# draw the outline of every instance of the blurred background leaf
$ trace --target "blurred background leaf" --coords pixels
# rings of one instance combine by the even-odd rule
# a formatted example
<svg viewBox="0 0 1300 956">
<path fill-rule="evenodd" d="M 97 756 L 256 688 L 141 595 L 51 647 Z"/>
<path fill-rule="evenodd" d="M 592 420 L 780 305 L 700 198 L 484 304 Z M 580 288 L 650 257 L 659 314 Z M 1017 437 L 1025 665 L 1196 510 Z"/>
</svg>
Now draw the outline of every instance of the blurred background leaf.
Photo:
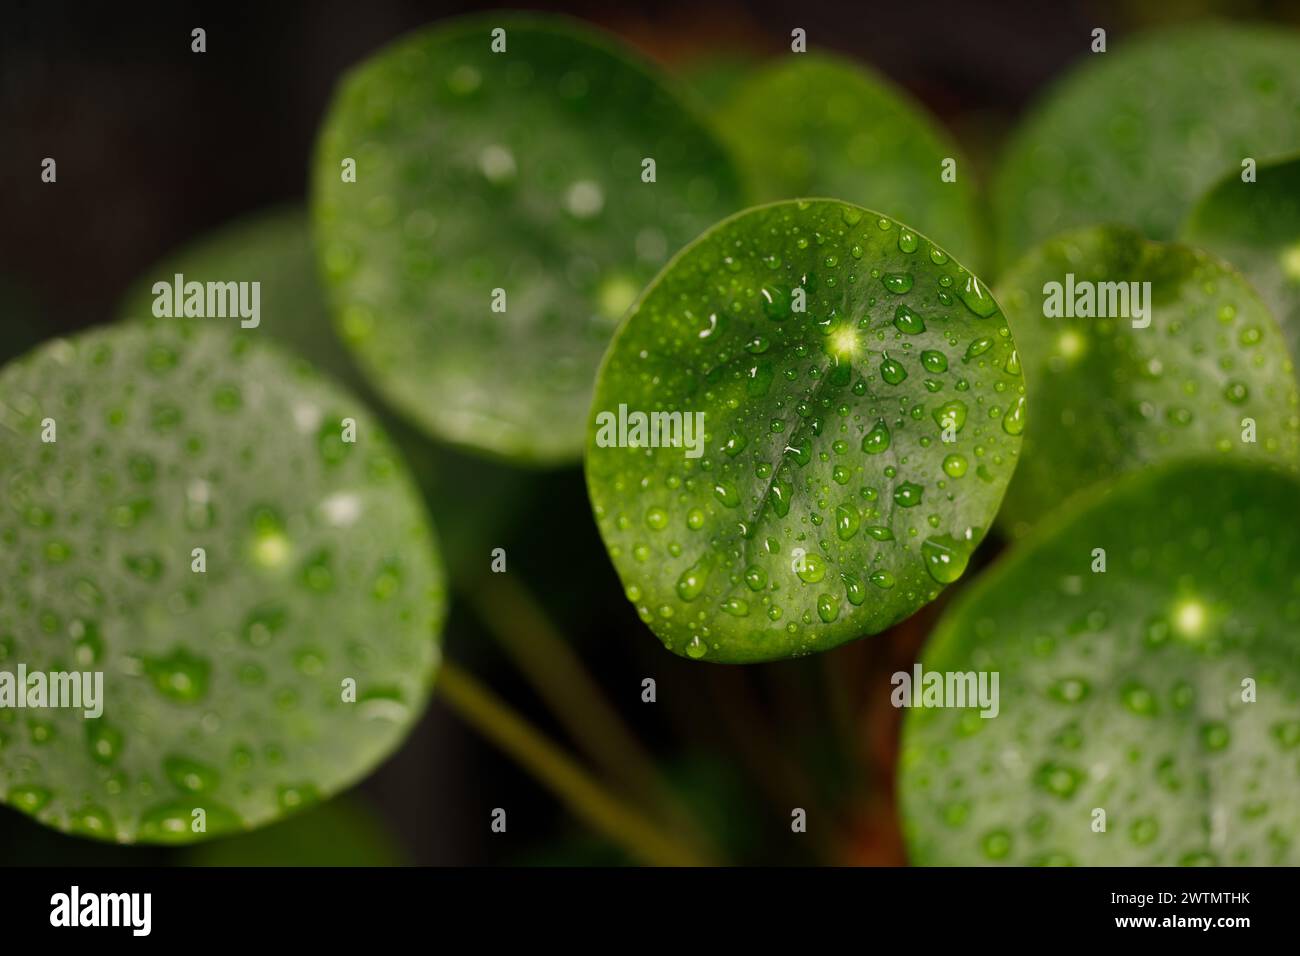
<svg viewBox="0 0 1300 956">
<path fill-rule="evenodd" d="M 322 128 L 315 159 L 313 213 L 321 263 L 331 286 L 341 333 L 376 388 L 409 419 L 440 439 L 522 463 L 554 465 L 578 460 L 594 371 L 619 319 L 645 283 L 684 242 L 741 204 L 735 174 L 724 150 L 659 72 L 608 37 L 558 18 L 502 14 L 445 23 L 405 38 L 348 73 Z M 506 31 L 508 59 L 491 51 L 493 29 Z M 357 162 L 356 182 L 341 182 L 340 163 L 349 156 Z"/>
<path fill-rule="evenodd" d="M 1012 534 L 1021 534 L 1076 492 L 1147 465 L 1179 456 L 1213 453 L 1253 456 L 1294 467 L 1300 456 L 1300 423 L 1295 379 L 1278 324 L 1256 293 L 1235 270 L 1217 258 L 1182 244 L 1150 242 L 1126 227 L 1091 227 L 1060 236 L 1034 249 L 1006 273 L 997 291 L 1016 340 L 1031 408 L 1021 459 L 998 520 Z M 1149 328 L 1133 328 L 1136 300 L 1129 299 L 1128 313 L 1111 317 L 1055 317 L 1047 315 L 1047 283 L 1058 283 L 1063 310 L 1068 273 L 1078 289 L 1097 290 L 1079 283 L 1150 283 Z M 1255 442 L 1242 441 L 1247 417 L 1255 422 Z"/>
<path fill-rule="evenodd" d="M 925 672 L 1000 674 L 997 719 L 984 719 L 976 709 L 911 708 L 905 717 L 901 761 L 901 797 L 911 863 L 930 865 L 1295 865 L 1300 859 L 1300 805 L 1291 796 L 1299 782 L 1300 647 L 1293 638 L 1300 625 L 1300 524 L 1279 521 L 1300 495 L 1296 478 L 1238 462 L 1204 461 L 1160 467 L 1129 478 L 1055 515 L 953 604 L 920 659 Z M 1097 548 L 1105 551 L 1105 573 L 1093 573 Z M 1257 693 L 1246 703 L 1246 677 Z"/>
<path fill-rule="evenodd" d="M 1198 202 L 1181 233 L 1186 241 L 1217 253 L 1242 270 L 1280 321 L 1294 364 L 1300 360 L 1300 157 L 1259 165 L 1254 182 L 1244 182 L 1240 170 L 1228 175 Z"/>
<path fill-rule="evenodd" d="M 854 203 L 906 222 L 975 270 L 984 262 L 974 200 L 973 171 L 967 168 L 956 146 L 920 106 L 865 65 L 822 54 L 788 54 L 748 74 L 717 113 L 718 124 L 739 161 L 753 202 L 810 197 L 834 198 Z M 944 159 L 954 160 L 954 183 L 941 179 Z"/>
<path fill-rule="evenodd" d="M 1261 161 L 1300 151 L 1300 70 L 1300 32 L 1224 22 L 1169 28 L 1114 43 L 1105 53 L 1091 54 L 1054 84 L 1029 113 L 1005 150 L 994 193 L 1001 267 L 1006 268 L 1019 253 L 1057 233 L 1094 222 L 1132 224 L 1152 239 L 1172 239 L 1196 197 L 1249 156 Z"/>
</svg>

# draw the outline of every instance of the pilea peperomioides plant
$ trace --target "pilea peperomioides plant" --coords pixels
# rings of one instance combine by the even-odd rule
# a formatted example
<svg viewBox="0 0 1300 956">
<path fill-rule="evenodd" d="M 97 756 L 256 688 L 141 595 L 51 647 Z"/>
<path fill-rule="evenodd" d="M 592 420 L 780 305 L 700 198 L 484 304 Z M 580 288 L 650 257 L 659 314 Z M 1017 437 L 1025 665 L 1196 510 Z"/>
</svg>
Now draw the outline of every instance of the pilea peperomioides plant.
<svg viewBox="0 0 1300 956">
<path fill-rule="evenodd" d="M 484 547 L 484 517 L 533 477 L 484 465 L 449 483 L 426 437 L 522 465 L 583 464 L 591 510 L 628 602 L 666 649 L 694 661 L 747 664 L 803 657 L 888 629 L 959 585 L 917 668 L 991 694 L 984 709 L 928 699 L 932 682 L 906 694 L 899 793 L 913 863 L 1296 864 L 1300 727 L 1300 530 L 1289 516 L 1300 493 L 1300 399 L 1292 354 L 1300 329 L 1299 41 L 1242 27 L 1191 27 L 1140 40 L 1066 77 L 1012 140 L 993 193 L 1000 279 L 993 294 L 976 274 L 991 257 L 967 167 L 948 137 L 904 95 L 858 65 L 814 53 L 713 77 L 713 127 L 667 77 L 603 35 L 556 17 L 496 14 L 452 21 L 401 39 L 347 73 L 326 115 L 312 160 L 311 207 L 243 220 L 166 259 L 127 296 L 121 324 L 48 344 L 0 370 L 0 673 L 102 673 L 82 709 L 0 708 L 0 800 L 58 830 L 121 843 L 192 843 L 277 822 L 351 785 L 398 745 L 420 714 L 436 676 L 449 703 L 632 856 L 657 863 L 708 862 L 730 842 L 703 834 L 673 777 L 649 761 L 521 584 L 482 585 L 505 568 L 504 549 Z M 501 640 L 515 614 L 527 625 L 502 641 L 611 789 L 439 655 L 447 602 L 444 552 L 485 626 Z M 197 282 L 259 281 L 265 318 L 255 331 L 150 317 L 154 280 L 176 274 Z M 336 804 L 257 837 L 203 848 L 194 860 L 277 859 L 320 827 L 343 826 L 342 856 L 380 863 L 397 857 L 350 807 Z M 959 584 L 994 523 L 1016 540 L 1000 563 L 964 591 Z M 461 530 L 440 550 L 418 492 Z"/>
<path fill-rule="evenodd" d="M 878 631 L 906 617 L 959 577 L 992 521 L 1015 464 L 1025 421 L 1025 396 L 1011 335 L 996 302 L 978 279 L 927 238 L 881 214 L 839 201 L 813 200 L 763 206 L 727 219 L 683 250 L 642 294 L 612 342 L 597 379 L 586 457 L 588 485 L 598 525 L 637 612 L 673 653 L 718 662 L 758 661 L 805 655 Z"/>
</svg>

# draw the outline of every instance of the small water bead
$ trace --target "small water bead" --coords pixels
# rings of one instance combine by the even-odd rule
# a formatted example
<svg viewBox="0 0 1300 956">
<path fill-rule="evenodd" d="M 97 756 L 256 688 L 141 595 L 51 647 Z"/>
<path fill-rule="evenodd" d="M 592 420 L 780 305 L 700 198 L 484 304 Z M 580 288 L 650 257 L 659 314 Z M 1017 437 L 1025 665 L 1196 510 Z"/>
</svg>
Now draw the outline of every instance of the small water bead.
<svg viewBox="0 0 1300 956">
<path fill-rule="evenodd" d="M 803 558 L 796 570 L 797 575 L 803 582 L 811 584 L 818 583 L 824 578 L 827 566 L 825 559 L 815 553 L 807 553 Z"/>
<path fill-rule="evenodd" d="M 1227 748 L 1230 742 L 1230 732 L 1227 725 L 1221 721 L 1212 721 L 1203 724 L 1200 730 L 1200 740 L 1204 749 L 1215 752 L 1221 751 Z"/>
<path fill-rule="evenodd" d="M 926 327 L 921 316 L 904 304 L 900 304 L 896 309 L 893 322 L 894 326 L 902 333 L 910 335 L 920 334 L 925 331 Z"/>
<path fill-rule="evenodd" d="M 944 584 L 954 583 L 965 572 L 970 556 L 970 547 L 968 543 L 957 539 L 949 535 L 939 535 L 928 538 L 922 545 L 922 555 L 928 572 L 937 583 Z"/>
<path fill-rule="evenodd" d="M 728 438 L 723 447 L 723 452 L 730 457 L 734 457 L 740 453 L 747 445 L 747 438 L 743 435 L 737 432 L 733 432 Z"/>
<path fill-rule="evenodd" d="M 693 508 L 688 512 L 686 522 L 688 527 L 692 530 L 698 530 L 703 527 L 706 519 L 705 513 L 700 508 Z"/>
<path fill-rule="evenodd" d="M 1146 717 L 1155 716 L 1158 712 L 1158 705 L 1156 697 L 1148 687 L 1136 681 L 1129 681 L 1121 688 L 1121 698 L 1125 708 L 1134 714 Z"/>
<path fill-rule="evenodd" d="M 893 500 L 901 507 L 908 508 L 917 506 L 921 504 L 924 490 L 923 486 L 912 482 L 904 481 L 893 491 Z"/>
<path fill-rule="evenodd" d="M 898 241 L 898 249 L 903 252 L 910 254 L 915 252 L 918 247 L 918 237 L 909 230 L 903 229 L 900 233 Z"/>
<path fill-rule="evenodd" d="M 911 290 L 914 283 L 914 279 L 910 273 L 889 273 L 881 276 L 881 282 L 883 286 L 891 292 L 897 294 L 904 294 Z"/>
<path fill-rule="evenodd" d="M 703 658 L 707 652 L 707 647 L 697 634 L 686 644 L 686 652 L 689 657 L 697 660 Z"/>
<path fill-rule="evenodd" d="M 749 615 L 749 606 L 747 602 L 736 598 L 732 598 L 724 602 L 721 607 L 724 612 L 732 616 L 739 617 L 744 617 Z"/>
<path fill-rule="evenodd" d="M 1158 822 L 1153 817 L 1139 817 L 1133 821 L 1129 828 L 1128 833 L 1130 839 L 1135 845 L 1142 846 L 1148 845 L 1155 840 L 1159 832 Z"/>
<path fill-rule="evenodd" d="M 962 477 L 967 473 L 968 467 L 967 459 L 963 455 L 956 453 L 950 453 L 944 459 L 942 465 L 944 472 L 949 476 L 953 478 L 958 478 Z"/>
<path fill-rule="evenodd" d="M 207 693 L 211 664 L 207 659 L 191 653 L 183 647 L 178 647 L 169 654 L 159 657 L 145 658 L 143 662 L 145 671 L 158 691 L 170 699 L 184 703 L 191 703 L 202 699 Z"/>
<path fill-rule="evenodd" d="M 52 792 L 45 788 L 36 786 L 20 786 L 9 789 L 5 800 L 17 809 L 29 814 L 36 814 L 47 805 L 53 796 Z"/>
<path fill-rule="evenodd" d="M 1039 767 L 1035 774 L 1035 781 L 1041 789 L 1052 795 L 1061 799 L 1067 799 L 1074 795 L 1084 778 L 1084 774 L 1076 768 L 1051 761 L 1048 761 Z"/>
<path fill-rule="evenodd" d="M 942 265 L 947 263 L 949 258 L 940 248 L 932 245 L 930 251 L 930 258 L 933 263 L 937 265 Z"/>
<path fill-rule="evenodd" d="M 841 465 L 835 465 L 832 471 L 832 478 L 838 485 L 846 485 L 851 479 L 851 471 L 847 466 Z"/>
<path fill-rule="evenodd" d="M 876 586 L 884 590 L 892 589 L 895 585 L 895 578 L 889 571 L 881 569 L 871 573 L 869 577 L 869 581 Z"/>
<path fill-rule="evenodd" d="M 74 811 L 69 818 L 69 832 L 79 835 L 88 836 L 93 838 L 106 839 L 114 832 L 114 826 L 112 818 L 108 811 L 100 806 L 88 805 Z"/>
<path fill-rule="evenodd" d="M 964 284 L 958 295 L 970 311 L 981 318 L 985 318 L 997 311 L 997 306 L 992 296 L 973 274 L 968 274 Z"/>
<path fill-rule="evenodd" d="M 134 554 L 124 557 L 124 565 L 132 574 L 146 581 L 156 581 L 162 576 L 163 564 L 160 558 L 154 554 Z"/>
<path fill-rule="evenodd" d="M 662 508 L 654 507 L 645 512 L 645 522 L 648 527 L 653 530 L 662 530 L 667 526 L 669 518 L 667 511 Z"/>
<path fill-rule="evenodd" d="M 982 337 L 974 340 L 969 344 L 963 356 L 963 360 L 968 362 L 986 352 L 992 347 L 994 343 L 992 338 Z"/>
<path fill-rule="evenodd" d="M 1270 734 L 1284 750 L 1290 750 L 1300 746 L 1300 720 L 1290 720 L 1275 724 L 1271 729 Z"/>
<path fill-rule="evenodd" d="M 1059 702 L 1072 704 L 1080 702 L 1087 697 L 1091 689 L 1089 683 L 1085 679 L 1074 677 L 1066 677 L 1058 680 L 1052 684 L 1048 691 L 1049 695 Z"/>
<path fill-rule="evenodd" d="M 1249 396 L 1249 391 L 1248 387 L 1245 383 L 1238 381 L 1230 381 L 1224 388 L 1224 397 L 1230 403 L 1239 405 L 1245 402 Z"/>
<path fill-rule="evenodd" d="M 164 758 L 163 765 L 165 776 L 179 789 L 188 793 L 202 793 L 215 789 L 219 782 L 219 775 L 216 770 L 202 763 L 185 757 L 172 755 Z"/>
<path fill-rule="evenodd" d="M 860 515 L 857 508 L 851 505 L 844 504 L 837 506 L 835 512 L 837 536 L 842 540 L 851 540 L 858 530 L 860 525 Z"/>
<path fill-rule="evenodd" d="M 907 377 L 907 373 L 902 364 L 886 355 L 882 360 L 880 367 L 881 378 L 887 383 L 891 385 L 900 385 Z"/>
<path fill-rule="evenodd" d="M 1023 433 L 1025 425 L 1025 396 L 1020 396 L 1008 408 L 1002 419 L 1002 430 L 1008 434 L 1015 436 Z"/>
<path fill-rule="evenodd" d="M 935 350 L 924 350 L 921 354 L 921 359 L 923 367 L 928 371 L 935 374 L 942 373 L 948 369 L 948 362 L 946 356 L 942 352 Z"/>
<path fill-rule="evenodd" d="M 954 399 L 944 403 L 935 409 L 933 413 L 933 418 L 940 427 L 946 430 L 950 428 L 959 433 L 963 429 L 967 419 L 968 408 L 965 402 L 959 399 Z"/>
<path fill-rule="evenodd" d="M 785 517 L 789 512 L 794 490 L 792 482 L 777 480 L 771 486 L 769 492 L 769 499 L 778 517 Z"/>
<path fill-rule="evenodd" d="M 739 492 L 734 484 L 726 481 L 720 481 L 715 484 L 713 491 L 715 496 L 725 507 L 734 508 L 739 505 L 741 500 Z"/>
<path fill-rule="evenodd" d="M 761 288 L 760 295 L 764 312 L 772 321 L 783 321 L 790 315 L 791 305 L 791 292 L 782 286 L 766 285 Z"/>
<path fill-rule="evenodd" d="M 832 623 L 839 617 L 839 603 L 832 595 L 826 594 L 821 594 L 817 600 L 817 610 L 819 618 L 826 623 Z"/>
<path fill-rule="evenodd" d="M 682 572 L 676 584 L 676 591 L 681 600 L 689 602 L 695 600 L 703 593 L 707 581 L 708 571 L 707 559 L 703 558 Z"/>
<path fill-rule="evenodd" d="M 124 738 L 121 732 L 102 718 L 86 722 L 87 749 L 92 759 L 97 763 L 107 765 L 116 761 L 122 752 Z"/>
<path fill-rule="evenodd" d="M 882 453 L 889 448 L 892 440 L 891 434 L 884 420 L 878 420 L 864 437 L 861 446 L 863 452 L 873 455 Z"/>
<path fill-rule="evenodd" d="M 894 534 L 890 528 L 882 526 L 869 526 L 864 529 L 865 533 L 874 539 L 880 541 L 885 541 L 894 540 Z"/>
</svg>

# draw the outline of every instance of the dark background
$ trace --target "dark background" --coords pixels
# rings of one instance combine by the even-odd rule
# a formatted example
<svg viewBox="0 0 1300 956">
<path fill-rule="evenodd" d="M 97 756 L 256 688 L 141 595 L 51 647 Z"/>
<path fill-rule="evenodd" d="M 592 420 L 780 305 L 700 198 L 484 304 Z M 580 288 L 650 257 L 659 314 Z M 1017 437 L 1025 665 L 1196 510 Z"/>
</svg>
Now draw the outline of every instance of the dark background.
<svg viewBox="0 0 1300 956">
<path fill-rule="evenodd" d="M 171 250 L 245 214 L 305 198 L 310 145 L 339 73 L 412 27 L 497 4 L 332 0 L 307 4 L 81 4 L 7 1 L 0 22 L 0 293 L 0 356 L 10 356 L 43 339 L 111 319 L 128 285 Z M 804 661 L 737 668 L 692 664 L 664 653 L 625 600 L 595 530 L 578 469 L 530 476 L 526 498 L 492 546 L 507 548 L 513 574 L 528 583 L 609 697 L 736 862 L 904 863 L 891 790 L 898 715 L 888 705 L 888 674 L 909 667 L 943 600 L 892 631 Z M 839 52 L 869 63 L 913 94 L 955 135 L 979 170 L 988 170 L 999 143 L 1031 99 L 1087 51 L 1092 28 L 1105 27 L 1111 44 L 1144 27 L 1207 16 L 1300 23 L 1300 4 L 1263 2 L 1137 3 L 927 0 L 897 3 L 690 2 L 516 4 L 509 7 L 569 12 L 618 34 L 669 69 L 686 73 L 700 60 L 731 54 L 759 58 L 788 51 L 791 28 L 807 30 L 809 49 Z M 387 831 L 390 858 L 415 863 L 621 862 L 622 858 L 436 701 L 411 738 L 355 794 Z M 61 837 L 0 806 L 0 864 L 187 862 L 178 851 L 117 848 Z M 473 611 L 458 601 L 445 634 L 446 652 L 562 743 L 564 732 L 487 636 Z M 809 807 L 811 840 L 790 835 L 789 806 Z M 509 808 L 509 836 L 491 835 L 488 812 L 497 805 Z M 39 182 L 40 161 L 58 159 L 57 189 Z M 658 680 L 659 705 L 640 703 L 640 679 Z M 190 29 L 207 30 L 207 53 L 190 53 Z M 979 554 L 986 562 L 998 547 L 993 540 Z M 287 849 L 278 862 L 300 861 Z"/>
</svg>

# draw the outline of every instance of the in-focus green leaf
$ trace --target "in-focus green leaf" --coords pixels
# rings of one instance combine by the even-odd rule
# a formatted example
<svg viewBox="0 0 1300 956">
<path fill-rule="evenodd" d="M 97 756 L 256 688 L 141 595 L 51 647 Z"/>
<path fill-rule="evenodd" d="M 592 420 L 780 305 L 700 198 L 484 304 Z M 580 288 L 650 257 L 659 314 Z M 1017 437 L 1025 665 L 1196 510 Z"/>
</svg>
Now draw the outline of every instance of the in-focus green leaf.
<svg viewBox="0 0 1300 956">
<path fill-rule="evenodd" d="M 1150 242 L 1126 227 L 1093 227 L 1064 235 L 1039 246 L 1013 267 L 996 290 L 1012 327 L 1034 414 L 1025 435 L 1022 458 L 999 518 L 1015 534 L 1021 534 L 1071 494 L 1147 464 L 1189 454 L 1247 454 L 1293 465 L 1300 456 L 1300 398 L 1278 324 L 1241 275 L 1218 259 L 1185 245 Z M 1107 307 L 1112 317 L 1053 317 L 1046 314 L 1054 302 L 1082 307 L 1091 294 L 1094 314 L 1103 295 L 1119 308 Z M 1150 315 L 1137 319 L 1138 292 Z M 1151 282 L 1149 298 L 1142 293 L 1141 282 Z"/>
<path fill-rule="evenodd" d="M 1292 477 L 1237 461 L 1177 463 L 1130 477 L 1111 491 L 1053 518 L 951 606 L 921 660 L 922 675 L 974 674 L 998 675 L 997 716 L 980 717 L 981 709 L 912 708 L 905 717 L 900 772 L 901 801 L 911 861 L 918 864 L 1297 865 L 1300 857 L 1300 648 L 1300 525 L 1289 519 L 1300 496 L 1300 484 Z M 1105 549 L 1106 571 L 1095 574 L 1096 549 Z"/>
<path fill-rule="evenodd" d="M 118 313 L 127 319 L 151 316 L 154 301 L 153 284 L 161 280 L 170 284 L 179 272 L 187 281 L 208 282 L 255 281 L 260 283 L 260 323 L 246 334 L 262 335 L 302 356 L 349 388 L 374 408 L 381 403 L 341 342 L 331 322 L 312 245 L 305 210 L 289 207 L 258 213 L 225 226 L 188 245 L 152 267 L 128 293 Z M 530 473 L 439 446 L 414 427 L 378 408 L 382 425 L 406 460 L 436 521 L 439 542 L 451 573 L 480 574 L 499 531 L 524 503 Z"/>
<path fill-rule="evenodd" d="M 1147 34 L 1100 54 L 1082 54 L 1085 64 L 1067 73 L 1030 114 L 1008 148 L 994 191 L 1001 265 L 1007 265 L 1024 250 L 1059 232 L 1091 223 L 1129 223 L 1153 239 L 1172 239 L 1196 198 L 1247 156 L 1260 161 L 1300 151 L 1300 34 L 1270 26 L 1205 23 Z"/>
<path fill-rule="evenodd" d="M 642 618 L 673 653 L 718 662 L 750 662 L 804 655 L 879 631 L 909 615 L 957 578 L 991 523 L 1016 461 L 1024 419 L 1022 382 L 1010 361 L 1015 347 L 998 306 L 979 280 L 916 232 L 876 213 L 836 201 L 817 200 L 761 206 L 724 221 L 680 253 L 637 302 L 612 343 L 597 382 L 586 457 L 588 486 L 599 528 L 627 592 Z M 676 413 L 680 433 L 635 432 L 635 414 Z M 674 436 L 688 447 L 663 447 Z"/>
<path fill-rule="evenodd" d="M 839 199 L 877 209 L 941 240 L 952 254 L 978 268 L 979 247 L 972 175 L 953 143 L 906 94 L 863 65 L 823 55 L 799 53 L 752 73 L 718 115 L 719 125 L 739 161 L 753 199 L 761 201 L 822 196 Z M 956 182 L 942 181 L 944 159 L 956 160 Z"/>
<path fill-rule="evenodd" d="M 562 19 L 494 13 L 443 25 L 404 38 L 348 73 L 329 111 L 316 151 L 313 210 L 319 250 L 343 335 L 376 388 L 402 413 L 438 438 L 516 460 L 545 464 L 577 460 L 595 370 L 617 322 L 641 288 L 675 250 L 739 204 L 739 189 L 728 155 L 659 74 L 605 38 Z M 505 30 L 506 52 L 491 51 L 495 28 Z M 342 162 L 356 162 L 356 182 L 342 182 Z"/>
<path fill-rule="evenodd" d="M 1300 356 L 1300 157 L 1257 166 L 1255 182 L 1243 182 L 1239 171 L 1228 176 L 1198 203 L 1184 227 L 1183 236 L 1187 241 L 1219 254 L 1242 270 L 1280 321 L 1294 361 Z"/>
<path fill-rule="evenodd" d="M 186 842 L 267 823 L 354 783 L 397 746 L 424 707 L 438 654 L 436 641 L 444 614 L 443 571 L 411 478 L 374 419 L 357 399 L 247 330 L 228 331 L 214 323 L 172 319 L 123 324 L 47 344 L 0 372 L 0 542 L 0 672 L 103 672 L 102 715 L 92 720 L 80 709 L 0 709 L 0 799 L 58 829 L 120 842 Z M 343 419 L 355 421 L 355 442 L 344 441 Z M 205 811 L 206 832 L 194 831 L 198 809 Z M 41 441 L 51 418 L 55 442 Z"/>
</svg>

